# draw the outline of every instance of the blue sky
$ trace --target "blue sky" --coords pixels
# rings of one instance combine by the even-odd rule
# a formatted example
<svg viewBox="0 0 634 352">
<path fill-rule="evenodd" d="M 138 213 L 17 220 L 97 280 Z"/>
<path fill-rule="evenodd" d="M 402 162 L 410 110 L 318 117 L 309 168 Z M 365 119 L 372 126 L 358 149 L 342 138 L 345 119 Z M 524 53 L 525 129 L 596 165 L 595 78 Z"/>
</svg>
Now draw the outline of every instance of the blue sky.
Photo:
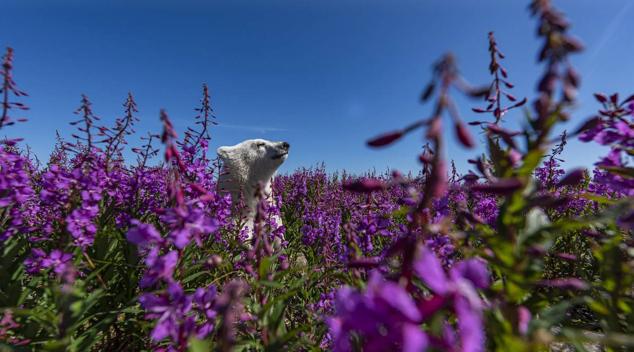
<svg viewBox="0 0 634 352">
<path fill-rule="evenodd" d="M 291 154 L 282 171 L 324 162 L 329 170 L 345 169 L 357 173 L 372 169 L 418 170 L 416 156 L 423 141 L 418 133 L 392 147 L 379 151 L 366 148 L 364 142 L 370 137 L 429 115 L 430 107 L 419 104 L 418 96 L 430 77 L 430 65 L 445 52 L 451 51 L 457 56 L 462 73 L 472 83 L 488 83 L 487 32 L 493 30 L 504 53 L 511 80 L 516 84 L 515 96 L 532 98 L 540 68 L 535 59 L 539 43 L 535 38 L 535 22 L 525 9 L 529 1 L 510 0 L 401 0 L 323 0 L 131 1 L 3 0 L 0 45 L 16 49 L 15 79 L 30 95 L 25 101 L 30 107 L 28 123 L 2 130 L 8 137 L 23 137 L 38 155 L 44 159 L 51 152 L 56 129 L 67 137 L 82 92 L 92 99 L 95 111 L 106 123 L 121 115 L 121 106 L 128 91 L 134 92 L 140 109 L 137 133 L 160 132 L 159 108 L 165 108 L 181 133 L 192 121 L 203 81 L 211 87 L 213 105 L 221 125 L 212 131 L 212 149 L 250 138 L 285 140 L 291 144 Z M 561 128 L 572 129 L 597 108 L 590 95 L 595 91 L 633 93 L 634 3 L 630 0 L 555 0 L 573 23 L 572 33 L 581 38 L 588 49 L 572 61 L 583 76 L 579 103 L 570 122 Z M 595 145 L 571 142 L 564 155 L 568 166 L 590 165 L 605 151 Z M 466 150 L 457 145 L 449 127 L 447 157 L 455 160 L 462 172 L 467 169 L 466 159 L 478 154 L 479 150 Z M 466 121 L 482 118 L 469 111 L 481 102 L 460 100 L 460 109 Z M 508 126 L 515 127 L 523 117 L 520 110 L 507 116 Z M 131 146 L 139 143 L 138 136 L 130 139 Z"/>
</svg>

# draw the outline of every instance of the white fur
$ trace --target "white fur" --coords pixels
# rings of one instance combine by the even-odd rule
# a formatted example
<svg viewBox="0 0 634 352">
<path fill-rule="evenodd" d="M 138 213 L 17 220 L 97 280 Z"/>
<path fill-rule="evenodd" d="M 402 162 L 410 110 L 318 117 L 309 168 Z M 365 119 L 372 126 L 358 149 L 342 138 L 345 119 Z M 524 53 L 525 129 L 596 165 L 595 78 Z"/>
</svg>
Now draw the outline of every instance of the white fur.
<svg viewBox="0 0 634 352">
<path fill-rule="evenodd" d="M 272 202 L 271 180 L 276 171 L 288 156 L 289 144 L 284 142 L 273 142 L 261 139 L 250 139 L 233 146 L 225 146 L 218 148 L 217 152 L 223 163 L 223 168 L 218 179 L 218 189 L 220 193 L 231 193 L 233 204 L 238 204 L 241 198 L 244 203 L 244 208 L 240 216 L 246 220 L 246 226 L 252 229 L 257 205 L 256 193 L 258 182 L 262 185 L 267 201 Z M 281 220 L 276 219 L 277 224 L 281 225 Z"/>
</svg>

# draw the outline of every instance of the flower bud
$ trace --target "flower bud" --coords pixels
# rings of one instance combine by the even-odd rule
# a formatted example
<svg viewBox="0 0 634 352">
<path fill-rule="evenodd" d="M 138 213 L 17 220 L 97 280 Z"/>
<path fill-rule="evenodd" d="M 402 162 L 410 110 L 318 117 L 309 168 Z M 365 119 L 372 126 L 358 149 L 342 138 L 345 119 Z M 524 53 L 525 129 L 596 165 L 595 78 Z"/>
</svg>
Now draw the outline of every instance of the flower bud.
<svg viewBox="0 0 634 352">
<path fill-rule="evenodd" d="M 475 145 L 472 138 L 470 133 L 466 127 L 462 122 L 457 122 L 455 126 L 457 136 L 459 140 L 465 147 L 469 148 L 473 148 Z"/>
<path fill-rule="evenodd" d="M 507 179 L 502 179 L 492 183 L 475 185 L 471 187 L 471 190 L 479 192 L 489 193 L 499 195 L 506 195 L 510 194 L 519 189 L 524 185 L 521 180 L 514 178 L 509 178 Z"/>
<path fill-rule="evenodd" d="M 399 139 L 403 136 L 403 132 L 401 131 L 393 131 L 395 132 L 390 132 L 379 136 L 375 138 L 368 141 L 366 145 L 373 147 L 379 147 L 386 146 L 394 142 Z"/>
<path fill-rule="evenodd" d="M 562 186 L 573 186 L 578 184 L 582 181 L 583 181 L 585 173 L 585 169 L 581 168 L 577 169 L 575 169 L 569 172 L 558 182 L 557 186 L 561 187 Z"/>
<path fill-rule="evenodd" d="M 362 179 L 344 183 L 342 187 L 346 190 L 359 193 L 369 193 L 382 190 L 386 188 L 386 186 L 381 180 L 373 179 L 366 178 Z"/>
</svg>

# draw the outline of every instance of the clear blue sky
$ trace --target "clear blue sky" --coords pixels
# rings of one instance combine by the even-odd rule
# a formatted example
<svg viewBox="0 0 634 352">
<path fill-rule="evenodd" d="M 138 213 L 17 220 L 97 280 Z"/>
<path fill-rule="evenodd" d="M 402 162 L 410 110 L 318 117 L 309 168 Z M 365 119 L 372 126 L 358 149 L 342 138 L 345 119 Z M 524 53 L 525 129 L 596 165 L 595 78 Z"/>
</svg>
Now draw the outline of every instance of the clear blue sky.
<svg viewBox="0 0 634 352">
<path fill-rule="evenodd" d="M 324 161 L 329 170 L 344 169 L 354 172 L 392 168 L 417 170 L 416 154 L 421 146 L 420 135 L 413 135 L 391 148 L 379 151 L 366 149 L 364 142 L 370 137 L 428 115 L 429 107 L 418 104 L 418 96 L 429 79 L 431 64 L 445 51 L 455 52 L 464 76 L 473 83 L 488 83 L 487 31 L 495 30 L 512 81 L 516 84 L 515 95 L 532 97 L 540 68 L 536 64 L 535 22 L 526 11 L 527 0 L 425 0 L 411 1 L 357 0 L 166 1 L 3 0 L 0 24 L 0 46 L 13 46 L 16 52 L 15 79 L 31 95 L 25 101 L 30 107 L 29 122 L 2 132 L 11 137 L 24 137 L 38 155 L 45 158 L 52 148 L 56 128 L 67 136 L 82 92 L 94 102 L 94 110 L 106 122 L 121 114 L 121 106 L 129 90 L 136 96 L 142 121 L 137 127 L 138 135 L 148 130 L 160 132 L 159 109 L 165 107 L 181 133 L 192 120 L 203 81 L 211 87 L 213 104 L 221 125 L 213 130 L 212 148 L 252 138 L 290 141 L 291 155 L 282 172 Z M 588 49 L 573 61 L 583 75 L 580 102 L 567 128 L 571 129 L 598 107 L 590 97 L 593 91 L 633 93 L 634 56 L 634 5 L 632 0 L 559 0 L 554 3 L 565 11 L 573 24 L 572 33 L 581 38 Z M 605 151 L 593 145 L 571 143 L 565 154 L 569 166 L 590 165 Z M 458 147 L 451 131 L 447 157 L 455 159 L 461 170 L 467 169 L 466 159 L 479 152 Z M 481 118 L 469 111 L 481 102 L 460 101 L 465 121 Z M 512 127 L 521 117 L 520 110 L 506 117 Z M 138 144 L 138 138 L 131 138 L 131 145 Z"/>
</svg>

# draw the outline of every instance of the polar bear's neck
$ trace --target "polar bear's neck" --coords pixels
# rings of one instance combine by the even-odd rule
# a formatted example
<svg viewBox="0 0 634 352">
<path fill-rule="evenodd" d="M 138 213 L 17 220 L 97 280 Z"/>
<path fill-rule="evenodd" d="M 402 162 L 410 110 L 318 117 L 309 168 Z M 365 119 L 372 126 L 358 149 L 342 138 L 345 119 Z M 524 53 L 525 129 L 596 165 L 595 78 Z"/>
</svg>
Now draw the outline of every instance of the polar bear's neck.
<svg viewBox="0 0 634 352">
<path fill-rule="evenodd" d="M 256 195 L 258 184 L 262 184 L 264 196 L 267 201 L 272 201 L 272 195 L 271 180 L 276 170 L 271 171 L 267 170 L 257 170 L 253 167 L 249 167 L 246 165 L 231 165 L 225 164 L 220 174 L 218 181 L 218 188 L 221 193 L 231 193 L 233 204 L 237 204 L 242 200 L 245 207 L 242 214 L 249 217 L 254 216 L 257 205 L 257 199 Z"/>
</svg>

